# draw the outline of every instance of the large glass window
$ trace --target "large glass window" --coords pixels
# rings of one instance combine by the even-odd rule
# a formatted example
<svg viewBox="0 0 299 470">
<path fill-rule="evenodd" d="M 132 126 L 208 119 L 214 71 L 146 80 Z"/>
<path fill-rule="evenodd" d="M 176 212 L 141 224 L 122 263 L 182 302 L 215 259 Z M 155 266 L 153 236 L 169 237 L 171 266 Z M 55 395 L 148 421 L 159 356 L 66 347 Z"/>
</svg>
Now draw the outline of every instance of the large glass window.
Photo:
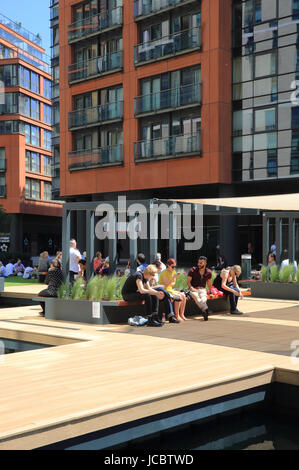
<svg viewBox="0 0 299 470">
<path fill-rule="evenodd" d="M 30 178 L 26 178 L 25 189 L 25 194 L 26 198 L 36 199 L 40 199 L 41 198 L 40 183 L 40 182 L 41 181 Z"/>
<path fill-rule="evenodd" d="M 255 56 L 255 78 L 264 77 L 271 75 L 274 75 L 276 72 L 276 55 L 275 51 L 270 53 L 264 54 L 260 54 Z"/>
<path fill-rule="evenodd" d="M 51 140 L 52 132 L 50 131 L 44 130 L 44 148 L 49 149 L 47 150 L 51 150 Z"/>
<path fill-rule="evenodd" d="M 43 96 L 45 96 L 47 98 L 51 99 L 51 81 L 45 78 L 43 78 Z"/>
<path fill-rule="evenodd" d="M 269 109 L 265 109 L 257 110 L 255 112 L 255 132 L 261 132 L 274 130 L 276 127 L 276 108 L 267 108 Z"/>
<path fill-rule="evenodd" d="M 5 157 L 5 148 L 0 148 L 0 171 L 1 171 L 5 170 L 6 166 Z"/>
<path fill-rule="evenodd" d="M 30 172 L 39 173 L 40 173 L 40 156 L 38 153 L 29 151 L 27 149 L 26 154 L 26 171 Z"/>
<path fill-rule="evenodd" d="M 44 200 L 51 200 L 52 198 L 52 184 L 48 182 L 44 182 Z"/>
<path fill-rule="evenodd" d="M 52 158 L 47 156 L 44 156 L 43 159 L 44 169 L 44 173 L 45 175 L 50 176 L 52 175 Z"/>
<path fill-rule="evenodd" d="M 52 124 L 52 109 L 50 105 L 44 104 L 44 122 L 50 125 Z"/>
</svg>

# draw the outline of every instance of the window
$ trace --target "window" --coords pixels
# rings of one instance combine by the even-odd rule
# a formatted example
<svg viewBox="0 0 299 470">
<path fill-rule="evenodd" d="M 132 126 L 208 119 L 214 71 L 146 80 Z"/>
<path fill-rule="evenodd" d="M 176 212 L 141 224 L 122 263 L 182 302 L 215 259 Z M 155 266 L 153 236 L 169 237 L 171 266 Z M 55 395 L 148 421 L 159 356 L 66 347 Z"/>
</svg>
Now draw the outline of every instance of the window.
<svg viewBox="0 0 299 470">
<path fill-rule="evenodd" d="M 39 173 L 40 173 L 40 156 L 38 153 L 29 151 L 27 149 L 26 154 L 26 171 L 30 172 Z"/>
<path fill-rule="evenodd" d="M 50 125 L 52 124 L 52 109 L 50 105 L 44 104 L 44 122 Z"/>
<path fill-rule="evenodd" d="M 5 157 L 5 148 L 0 148 L 0 172 L 4 170 L 5 170 L 6 166 Z"/>
<path fill-rule="evenodd" d="M 43 199 L 46 200 L 51 200 L 52 198 L 52 184 L 48 182 L 44 182 L 44 195 Z"/>
<path fill-rule="evenodd" d="M 15 86 L 18 84 L 17 65 L 3 65 L 5 66 L 0 66 L 0 81 L 4 82 L 5 86 L 9 87 L 11 86 Z"/>
<path fill-rule="evenodd" d="M 269 109 L 265 109 L 257 110 L 255 112 L 255 132 L 261 132 L 268 131 L 276 129 L 276 108 L 267 108 Z"/>
<path fill-rule="evenodd" d="M 50 131 L 44 130 L 44 145 L 43 143 L 44 148 L 49 149 L 47 150 L 51 150 L 51 140 L 52 132 Z"/>
<path fill-rule="evenodd" d="M 36 199 L 40 199 L 40 181 L 34 179 L 28 178 L 26 178 L 25 191 L 25 197 L 28 198 Z"/>
<path fill-rule="evenodd" d="M 28 124 L 25 124 L 25 142 L 28 144 L 35 146 L 40 147 L 40 128 L 35 126 L 32 126 Z"/>
<path fill-rule="evenodd" d="M 44 174 L 50 176 L 52 176 L 52 169 L 51 171 L 52 165 L 52 158 L 47 156 L 45 156 L 43 157 L 44 169 Z"/>
<path fill-rule="evenodd" d="M 267 161 L 267 176 L 270 177 L 277 177 L 278 172 L 277 171 L 277 150 L 275 149 L 271 150 L 268 150 Z"/>
<path fill-rule="evenodd" d="M 43 78 L 43 96 L 45 96 L 47 98 L 51 99 L 51 81 L 45 78 Z"/>
<path fill-rule="evenodd" d="M 40 92 L 39 81 L 39 75 L 34 72 L 31 71 L 31 88 L 30 86 L 31 91 L 36 92 L 34 93 L 38 93 Z"/>
<path fill-rule="evenodd" d="M 270 53 L 257 55 L 255 57 L 255 78 L 263 77 L 276 74 L 276 55 L 275 51 Z"/>
<path fill-rule="evenodd" d="M 40 118 L 39 103 L 40 102 L 32 98 L 31 99 L 31 117 L 34 119 L 39 120 Z"/>
<path fill-rule="evenodd" d="M 0 175 L 0 197 L 4 198 L 5 196 L 6 198 L 6 182 L 5 175 Z"/>
</svg>

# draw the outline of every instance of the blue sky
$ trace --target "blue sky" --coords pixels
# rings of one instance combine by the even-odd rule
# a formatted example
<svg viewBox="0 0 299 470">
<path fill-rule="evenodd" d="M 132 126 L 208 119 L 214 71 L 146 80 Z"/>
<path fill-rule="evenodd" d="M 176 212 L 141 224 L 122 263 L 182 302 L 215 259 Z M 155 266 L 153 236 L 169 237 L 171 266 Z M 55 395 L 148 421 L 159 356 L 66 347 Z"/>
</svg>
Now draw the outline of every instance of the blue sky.
<svg viewBox="0 0 299 470">
<path fill-rule="evenodd" d="M 39 33 L 42 38 L 42 44 L 45 49 L 47 54 L 50 55 L 50 17 L 49 0 L 0 0 L 0 13 L 17 22 L 21 22 L 23 27 L 35 34 Z"/>
</svg>

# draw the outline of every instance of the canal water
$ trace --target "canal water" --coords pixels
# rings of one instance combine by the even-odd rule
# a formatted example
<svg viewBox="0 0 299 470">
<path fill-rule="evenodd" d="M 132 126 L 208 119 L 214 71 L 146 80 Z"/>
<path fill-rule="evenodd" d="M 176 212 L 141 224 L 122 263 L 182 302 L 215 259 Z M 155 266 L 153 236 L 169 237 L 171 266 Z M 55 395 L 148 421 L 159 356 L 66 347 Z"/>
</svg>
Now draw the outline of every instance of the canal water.
<svg viewBox="0 0 299 470">
<path fill-rule="evenodd" d="M 299 421 L 298 416 L 279 410 L 272 412 L 265 410 L 263 406 L 258 406 L 253 409 L 236 414 L 225 416 L 221 416 L 205 423 L 203 422 L 197 423 L 172 431 L 165 432 L 148 439 L 144 439 L 129 443 L 126 448 L 132 450 L 171 450 L 175 451 L 188 450 L 299 450 Z"/>
</svg>

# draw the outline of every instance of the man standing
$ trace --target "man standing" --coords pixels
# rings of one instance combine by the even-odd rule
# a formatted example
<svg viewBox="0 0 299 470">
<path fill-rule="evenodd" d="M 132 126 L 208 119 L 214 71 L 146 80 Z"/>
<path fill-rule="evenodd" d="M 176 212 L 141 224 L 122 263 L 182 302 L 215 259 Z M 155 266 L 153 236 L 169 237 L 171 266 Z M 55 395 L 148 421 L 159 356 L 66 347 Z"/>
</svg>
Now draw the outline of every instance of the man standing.
<svg viewBox="0 0 299 470">
<path fill-rule="evenodd" d="M 70 241 L 70 252 L 69 267 L 70 279 L 70 283 L 73 284 L 75 278 L 75 274 L 77 276 L 79 272 L 79 262 L 82 258 L 80 251 L 77 249 L 77 245 L 76 240 L 72 239 Z"/>
<path fill-rule="evenodd" d="M 198 260 L 198 266 L 191 268 L 188 274 L 187 281 L 191 296 L 198 306 L 202 312 L 205 321 L 209 320 L 208 319 L 208 314 L 211 313 L 207 305 L 207 296 L 206 285 L 208 282 L 208 287 L 211 292 L 212 285 L 212 274 L 211 270 L 207 268 L 207 258 L 201 255 Z"/>
</svg>

